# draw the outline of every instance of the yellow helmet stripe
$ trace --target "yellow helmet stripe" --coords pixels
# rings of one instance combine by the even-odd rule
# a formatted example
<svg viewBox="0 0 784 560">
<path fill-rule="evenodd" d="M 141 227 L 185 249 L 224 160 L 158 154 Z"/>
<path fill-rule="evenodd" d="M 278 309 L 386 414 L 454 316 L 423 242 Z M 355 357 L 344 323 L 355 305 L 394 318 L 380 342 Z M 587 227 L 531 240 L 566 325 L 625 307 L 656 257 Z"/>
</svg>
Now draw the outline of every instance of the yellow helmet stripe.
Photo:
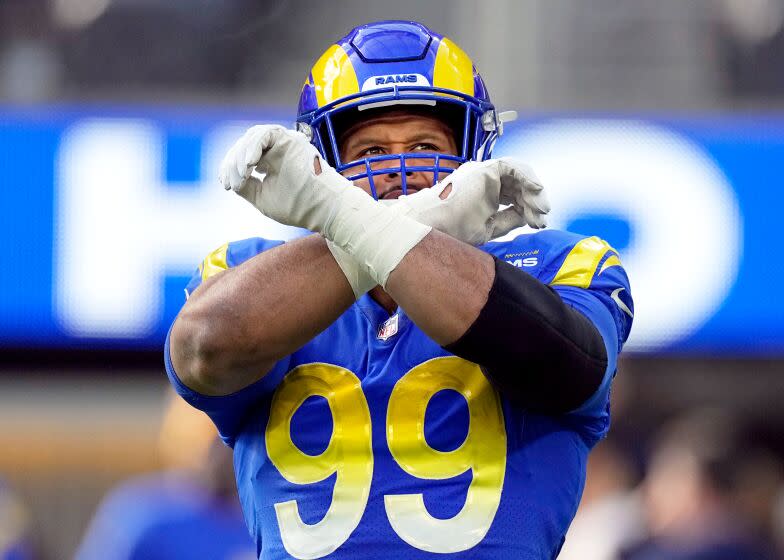
<svg viewBox="0 0 784 560">
<path fill-rule="evenodd" d="M 549 285 L 564 285 L 585 288 L 589 287 L 596 272 L 597 267 L 607 252 L 615 250 L 605 241 L 594 236 L 582 240 L 575 245 L 569 253 Z M 618 265 L 620 265 L 620 260 L 615 257 Z"/>
<path fill-rule="evenodd" d="M 315 88 L 317 104 L 322 107 L 336 99 L 353 94 L 359 93 L 359 86 L 355 70 L 345 50 L 339 45 L 333 45 L 321 56 L 312 69 L 312 75 Z"/>
<path fill-rule="evenodd" d="M 433 76 L 433 86 L 436 87 L 454 90 L 473 96 L 475 92 L 474 87 L 473 64 L 468 55 L 449 39 L 443 37 L 437 50 Z"/>
<path fill-rule="evenodd" d="M 599 272 L 600 275 L 607 269 L 614 266 L 622 266 L 620 259 L 617 255 L 613 254 L 606 259 Z"/>
</svg>

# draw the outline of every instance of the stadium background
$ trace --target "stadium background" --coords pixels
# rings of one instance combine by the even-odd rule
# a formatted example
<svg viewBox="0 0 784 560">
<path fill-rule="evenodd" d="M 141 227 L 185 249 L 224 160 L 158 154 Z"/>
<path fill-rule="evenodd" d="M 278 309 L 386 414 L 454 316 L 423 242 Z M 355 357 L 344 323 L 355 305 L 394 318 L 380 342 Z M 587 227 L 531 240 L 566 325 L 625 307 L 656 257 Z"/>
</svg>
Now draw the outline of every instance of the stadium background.
<svg viewBox="0 0 784 560">
<path fill-rule="evenodd" d="M 285 238 L 297 233 L 269 222 L 224 193 L 215 180 L 218 160 L 239 132 L 254 122 L 292 122 L 302 77 L 326 46 L 355 25 L 375 19 L 417 19 L 452 38 L 470 54 L 483 75 L 497 107 L 521 113 L 497 146 L 497 154 L 517 155 L 531 163 L 552 193 L 553 226 L 601 235 L 618 248 L 631 277 L 637 307 L 635 327 L 616 382 L 613 434 L 591 468 L 585 508 L 609 496 L 643 496 L 657 488 L 648 478 L 652 451 L 673 420 L 720 414 L 740 434 L 724 458 L 737 473 L 724 501 L 735 518 L 760 527 L 771 542 L 784 538 L 784 408 L 784 301 L 778 294 L 784 275 L 780 214 L 784 204 L 784 3 L 780 0 L 631 0 L 545 0 L 342 2 L 226 0 L 6 0 L 0 3 L 0 347 L 0 471 L 25 513 L 0 514 L 0 537 L 26 530 L 39 559 L 71 557 L 101 497 L 119 481 L 169 465 L 159 442 L 168 394 L 160 354 L 163 337 L 180 304 L 185 280 L 204 255 L 227 240 L 256 235 Z M 591 540 L 619 531 L 597 523 Z M 593 559 L 586 544 L 578 558 Z"/>
</svg>

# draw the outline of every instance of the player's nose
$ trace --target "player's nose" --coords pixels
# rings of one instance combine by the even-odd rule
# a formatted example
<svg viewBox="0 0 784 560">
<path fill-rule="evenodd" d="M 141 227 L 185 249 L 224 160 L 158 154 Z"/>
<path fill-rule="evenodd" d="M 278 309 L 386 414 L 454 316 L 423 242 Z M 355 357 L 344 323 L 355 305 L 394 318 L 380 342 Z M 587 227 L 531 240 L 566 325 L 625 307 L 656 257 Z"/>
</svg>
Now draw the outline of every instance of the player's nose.
<svg viewBox="0 0 784 560">
<path fill-rule="evenodd" d="M 403 174 L 401 168 L 401 164 L 398 162 L 394 162 L 394 166 L 384 166 L 390 169 L 388 172 L 377 175 L 377 177 L 383 184 L 396 185 L 400 185 L 403 180 Z M 406 170 L 404 174 L 405 176 L 405 180 L 409 185 L 416 184 L 418 188 L 422 188 L 425 186 L 432 186 L 425 178 L 425 174 L 421 171 L 412 171 Z"/>
<path fill-rule="evenodd" d="M 374 166 L 377 171 L 383 171 L 375 177 L 383 184 L 400 184 L 402 180 L 402 168 L 404 165 L 401 160 L 397 159 L 389 160 L 378 162 L 377 166 Z M 405 172 L 406 181 L 408 181 L 421 173 L 417 172 L 414 172 L 407 170 Z M 390 171 L 382 172 L 387 169 Z"/>
<path fill-rule="evenodd" d="M 432 186 L 432 180 L 428 180 L 422 172 L 407 172 L 404 177 L 398 172 L 391 172 L 386 174 L 375 176 L 376 191 L 379 198 L 396 198 L 402 194 L 409 194 Z"/>
<path fill-rule="evenodd" d="M 400 177 L 402 168 L 404 165 L 402 158 L 394 158 L 392 159 L 379 161 L 372 165 L 372 168 L 377 171 L 383 171 L 387 169 L 390 170 L 386 173 L 381 174 L 378 176 L 394 179 Z M 413 172 L 406 170 L 406 176 L 408 177 L 412 176 Z"/>
<path fill-rule="evenodd" d="M 390 179 L 394 179 L 398 178 L 401 174 L 398 168 L 396 168 L 388 173 L 384 174 L 384 176 Z M 407 170 L 405 174 L 409 178 L 413 176 L 414 174 L 415 173 Z"/>
</svg>

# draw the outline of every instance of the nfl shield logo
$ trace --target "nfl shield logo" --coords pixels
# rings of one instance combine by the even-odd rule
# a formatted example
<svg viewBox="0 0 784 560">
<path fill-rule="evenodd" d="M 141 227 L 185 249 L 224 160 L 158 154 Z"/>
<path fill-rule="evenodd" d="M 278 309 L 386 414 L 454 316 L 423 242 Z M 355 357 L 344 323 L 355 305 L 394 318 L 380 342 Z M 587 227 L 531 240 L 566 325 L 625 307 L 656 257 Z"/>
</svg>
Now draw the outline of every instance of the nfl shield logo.
<svg viewBox="0 0 784 560">
<path fill-rule="evenodd" d="M 377 334 L 378 339 L 386 341 L 386 340 L 395 335 L 398 331 L 398 314 L 395 314 L 383 323 L 380 327 Z"/>
</svg>

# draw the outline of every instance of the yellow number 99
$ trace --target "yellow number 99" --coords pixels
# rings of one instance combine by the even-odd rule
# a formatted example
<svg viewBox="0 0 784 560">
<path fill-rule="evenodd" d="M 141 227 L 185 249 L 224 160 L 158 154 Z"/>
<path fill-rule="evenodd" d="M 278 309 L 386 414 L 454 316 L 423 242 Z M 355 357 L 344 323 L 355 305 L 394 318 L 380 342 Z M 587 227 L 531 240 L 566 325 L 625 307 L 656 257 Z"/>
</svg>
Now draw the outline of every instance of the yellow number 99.
<svg viewBox="0 0 784 560">
<path fill-rule="evenodd" d="M 455 357 L 442 357 L 425 362 L 410 371 L 397 382 L 390 397 L 387 416 L 387 439 L 389 448 L 397 463 L 410 475 L 425 479 L 443 479 L 457 476 L 471 469 L 473 477 L 468 490 L 466 500 L 460 512 L 452 518 L 443 520 L 432 517 L 425 507 L 422 494 L 385 495 L 385 507 L 389 520 L 397 534 L 409 544 L 419 549 L 436 553 L 452 553 L 467 550 L 480 543 L 489 529 L 499 505 L 504 481 L 506 454 L 506 434 L 500 401 L 497 393 L 488 382 L 477 365 Z M 437 451 L 427 444 L 424 433 L 425 413 L 429 401 L 438 391 L 451 389 L 463 395 L 469 405 L 469 427 L 466 439 L 457 449 L 447 452 Z"/>
<path fill-rule="evenodd" d="M 370 412 L 359 379 L 350 370 L 327 364 L 307 364 L 294 369 L 284 379 L 274 395 L 265 439 L 268 457 L 285 479 L 296 484 L 309 484 L 319 482 L 337 472 L 331 504 L 323 519 L 314 525 L 305 524 L 301 519 L 296 501 L 292 500 L 274 504 L 283 545 L 289 554 L 300 559 L 313 559 L 322 557 L 334 551 L 347 540 L 359 523 L 367 504 L 373 472 L 373 461 Z M 290 426 L 293 415 L 307 398 L 315 395 L 322 396 L 327 400 L 333 419 L 333 431 L 328 446 L 321 454 L 313 456 L 303 453 L 293 442 L 290 436 Z"/>
</svg>

